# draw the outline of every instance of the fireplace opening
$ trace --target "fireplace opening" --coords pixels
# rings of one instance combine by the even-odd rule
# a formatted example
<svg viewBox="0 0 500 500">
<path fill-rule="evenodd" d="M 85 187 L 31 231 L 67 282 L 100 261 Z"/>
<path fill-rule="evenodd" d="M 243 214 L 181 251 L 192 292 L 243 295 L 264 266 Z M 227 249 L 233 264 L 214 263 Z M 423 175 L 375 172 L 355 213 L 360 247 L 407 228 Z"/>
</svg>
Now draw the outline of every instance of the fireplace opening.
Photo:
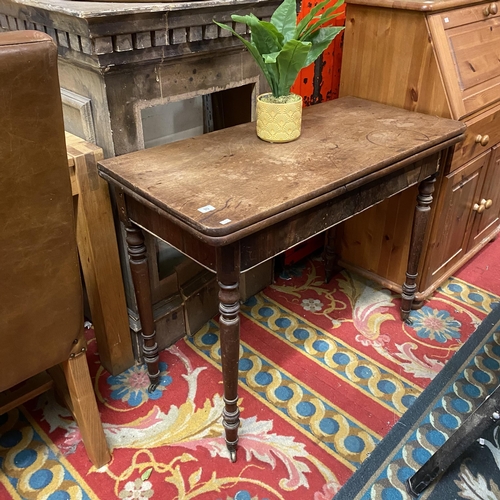
<svg viewBox="0 0 500 500">
<path fill-rule="evenodd" d="M 177 141 L 251 121 L 253 101 L 252 97 L 255 85 L 253 83 L 204 95 L 200 95 L 170 102 L 141 110 L 141 116 L 145 149 L 152 147 Z"/>
</svg>

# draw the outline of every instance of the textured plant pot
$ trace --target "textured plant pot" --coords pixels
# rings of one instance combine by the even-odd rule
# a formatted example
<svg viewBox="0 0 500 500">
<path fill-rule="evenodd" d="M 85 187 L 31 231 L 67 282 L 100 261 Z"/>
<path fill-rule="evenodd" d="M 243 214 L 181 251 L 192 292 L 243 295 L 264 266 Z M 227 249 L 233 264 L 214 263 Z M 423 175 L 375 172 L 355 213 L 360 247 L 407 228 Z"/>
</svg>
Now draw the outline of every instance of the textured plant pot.
<svg viewBox="0 0 500 500">
<path fill-rule="evenodd" d="M 262 98 L 268 94 L 262 94 L 257 97 L 256 113 L 257 117 L 256 130 L 258 137 L 268 142 L 277 143 L 281 143 L 293 141 L 299 137 L 301 132 L 302 106 L 302 98 L 300 95 L 296 101 L 285 103 L 276 103 L 263 101 Z"/>
</svg>

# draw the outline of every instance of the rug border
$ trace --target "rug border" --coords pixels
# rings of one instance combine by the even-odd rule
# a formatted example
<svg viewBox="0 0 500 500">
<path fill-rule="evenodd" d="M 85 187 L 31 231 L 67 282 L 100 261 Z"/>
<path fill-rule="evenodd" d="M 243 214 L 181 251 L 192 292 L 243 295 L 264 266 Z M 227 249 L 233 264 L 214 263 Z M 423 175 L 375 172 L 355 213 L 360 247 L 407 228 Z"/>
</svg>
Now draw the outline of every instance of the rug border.
<svg viewBox="0 0 500 500">
<path fill-rule="evenodd" d="M 494 304 L 491 311 L 465 343 L 453 356 L 420 395 L 410 408 L 403 415 L 360 467 L 344 485 L 334 497 L 335 500 L 354 500 L 363 490 L 369 486 L 368 482 L 391 454 L 399 449 L 398 445 L 402 442 L 404 437 L 420 419 L 428 413 L 423 413 L 437 396 L 446 389 L 448 383 L 457 373 L 459 368 L 471 357 L 492 331 L 496 324 L 500 324 L 500 304 Z"/>
</svg>

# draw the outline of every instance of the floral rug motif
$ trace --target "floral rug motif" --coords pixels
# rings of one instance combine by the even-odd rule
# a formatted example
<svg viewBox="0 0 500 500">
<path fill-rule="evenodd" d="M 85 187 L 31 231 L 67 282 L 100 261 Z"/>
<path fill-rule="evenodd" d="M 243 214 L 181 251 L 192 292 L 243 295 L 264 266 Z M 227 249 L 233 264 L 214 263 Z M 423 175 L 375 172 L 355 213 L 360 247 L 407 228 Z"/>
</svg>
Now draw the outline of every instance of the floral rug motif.
<svg viewBox="0 0 500 500">
<path fill-rule="evenodd" d="M 94 339 L 90 338 L 88 358 L 106 436 L 113 455 L 112 462 L 97 471 L 88 460 L 77 428 L 66 409 L 59 406 L 50 392 L 0 418 L 0 498 L 62 500 L 77 499 L 260 500 L 293 499 L 330 500 L 366 458 L 487 315 L 492 305 L 500 301 L 500 286 L 481 270 L 487 265 L 492 271 L 492 256 L 500 255 L 500 243 L 496 242 L 470 263 L 464 271 L 447 281 L 420 310 L 411 312 L 412 326 L 399 321 L 399 296 L 344 270 L 325 285 L 321 260 L 316 257 L 285 271 L 274 284 L 247 301 L 242 307 L 240 363 L 239 367 L 241 422 L 238 460 L 234 465 L 228 460 L 220 417 L 223 405 L 217 317 L 202 328 L 195 336 L 183 340 L 160 354 L 161 381 L 156 390 L 149 395 L 146 367 L 136 365 L 120 375 L 111 376 L 101 367 Z"/>
</svg>

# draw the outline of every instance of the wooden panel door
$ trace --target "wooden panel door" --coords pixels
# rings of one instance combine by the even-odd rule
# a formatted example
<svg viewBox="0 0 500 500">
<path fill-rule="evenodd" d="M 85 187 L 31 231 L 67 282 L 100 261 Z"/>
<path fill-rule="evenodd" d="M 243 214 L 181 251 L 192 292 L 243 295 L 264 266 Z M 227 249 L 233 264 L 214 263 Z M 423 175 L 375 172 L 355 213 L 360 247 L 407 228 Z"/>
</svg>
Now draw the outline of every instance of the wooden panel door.
<svg viewBox="0 0 500 500">
<path fill-rule="evenodd" d="M 479 198 L 475 202 L 473 206 L 474 210 L 473 222 L 469 244 L 470 249 L 479 244 L 493 232 L 497 228 L 500 223 L 500 191 L 497 180 L 500 179 L 500 145 L 497 145 L 493 150 L 488 168 L 484 170 L 482 187 Z"/>
<path fill-rule="evenodd" d="M 488 151 L 460 168 L 445 176 L 442 183 L 440 196 L 436 206 L 436 215 L 430 239 L 430 250 L 426 264 L 426 283 L 433 282 L 447 274 L 448 270 L 466 254 L 473 216 L 472 207 L 479 195 L 481 184 L 481 175 L 486 168 L 490 157 L 490 152 Z"/>
</svg>

